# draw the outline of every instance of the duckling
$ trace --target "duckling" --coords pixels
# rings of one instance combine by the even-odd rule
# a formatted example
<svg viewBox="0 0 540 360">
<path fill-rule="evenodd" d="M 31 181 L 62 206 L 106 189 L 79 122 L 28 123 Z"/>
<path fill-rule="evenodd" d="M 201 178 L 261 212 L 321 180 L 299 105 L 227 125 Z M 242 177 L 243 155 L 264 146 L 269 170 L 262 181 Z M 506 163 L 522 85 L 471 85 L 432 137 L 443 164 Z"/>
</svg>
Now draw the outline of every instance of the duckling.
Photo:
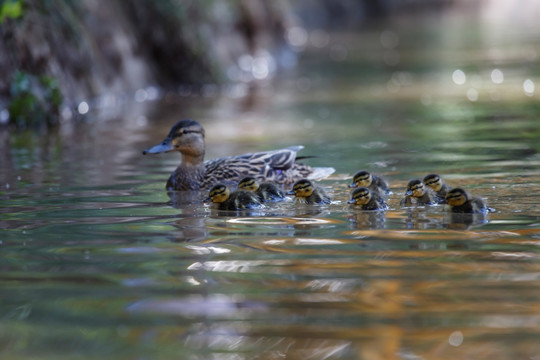
<svg viewBox="0 0 540 360">
<path fill-rule="evenodd" d="M 351 194 L 351 199 L 347 202 L 351 204 L 359 205 L 362 210 L 382 210 L 386 209 L 386 204 L 375 196 L 372 196 L 372 192 L 369 188 L 363 187 L 359 187 L 354 190 Z"/>
<path fill-rule="evenodd" d="M 440 204 L 446 204 L 446 194 L 450 188 L 441 178 L 438 174 L 429 174 L 423 178 L 423 183 L 434 191 L 437 198 L 437 202 Z"/>
<path fill-rule="evenodd" d="M 414 180 L 409 181 L 405 195 L 405 197 L 401 201 L 401 206 L 407 207 L 414 205 L 432 205 L 437 203 L 435 193 L 429 188 L 425 187 L 421 180 L 417 179 L 412 179 Z"/>
<path fill-rule="evenodd" d="M 322 188 L 315 186 L 309 179 L 303 179 L 298 181 L 293 185 L 293 189 L 286 194 L 291 195 L 295 195 L 295 201 L 306 204 L 330 204 L 331 202 L 330 198 L 327 195 Z"/>
<path fill-rule="evenodd" d="M 477 213 L 484 214 L 488 212 L 489 210 L 487 206 L 481 198 L 475 197 L 471 198 L 465 190 L 461 188 L 454 188 L 449 191 L 446 196 L 446 202 L 451 208 L 451 213 L 468 213 L 466 214 Z"/>
<path fill-rule="evenodd" d="M 251 192 L 242 190 L 238 190 L 231 193 L 228 187 L 223 184 L 217 184 L 209 192 L 209 197 L 203 201 L 206 202 L 211 202 L 217 205 L 217 210 L 241 210 L 258 208 L 263 206 L 263 205 L 255 194 Z"/>
<path fill-rule="evenodd" d="M 238 188 L 243 190 L 250 191 L 254 192 L 257 196 L 261 202 L 265 202 L 280 201 L 286 198 L 284 193 L 278 186 L 273 183 L 267 182 L 260 183 L 253 177 L 244 177 L 238 184 Z"/>
<path fill-rule="evenodd" d="M 177 151 L 181 153 L 182 161 L 178 167 L 170 176 L 166 185 L 167 190 L 194 190 L 210 188 L 217 183 L 231 183 L 236 182 L 246 176 L 255 176 L 260 179 L 288 185 L 302 178 L 314 179 L 326 177 L 336 171 L 330 167 L 322 167 L 314 168 L 295 162 L 302 157 L 297 157 L 297 152 L 301 150 L 304 146 L 292 146 L 284 149 L 233 156 L 204 161 L 205 147 L 205 132 L 201 124 L 193 120 L 179 120 L 171 129 L 167 137 L 159 144 L 143 151 L 143 155 Z"/>
<path fill-rule="evenodd" d="M 389 188 L 387 182 L 380 177 L 371 173 L 367 171 L 358 171 L 353 177 L 353 182 L 348 186 L 351 188 L 365 187 L 370 189 L 378 197 L 383 201 L 383 195 L 389 194 Z"/>
</svg>

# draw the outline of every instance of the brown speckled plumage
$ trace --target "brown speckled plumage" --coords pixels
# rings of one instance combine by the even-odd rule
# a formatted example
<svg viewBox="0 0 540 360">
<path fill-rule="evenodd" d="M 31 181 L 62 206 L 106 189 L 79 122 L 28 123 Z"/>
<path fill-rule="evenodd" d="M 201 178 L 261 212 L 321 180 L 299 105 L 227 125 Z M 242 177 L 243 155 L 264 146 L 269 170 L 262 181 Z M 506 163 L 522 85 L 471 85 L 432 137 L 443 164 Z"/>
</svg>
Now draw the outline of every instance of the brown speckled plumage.
<svg viewBox="0 0 540 360">
<path fill-rule="evenodd" d="M 204 130 L 198 122 L 191 120 L 181 120 L 174 125 L 166 139 L 162 143 L 144 151 L 143 154 L 154 154 L 173 151 L 179 151 L 182 155 L 182 162 L 169 178 L 166 186 L 168 190 L 195 190 L 209 188 L 220 181 L 229 184 L 236 183 L 244 177 L 252 176 L 261 181 L 268 181 L 288 185 L 301 178 L 317 178 L 327 176 L 334 172 L 334 168 L 313 168 L 303 164 L 296 163 L 296 154 L 303 146 L 294 146 L 278 150 L 225 157 L 204 161 L 205 146 L 204 139 Z"/>
</svg>

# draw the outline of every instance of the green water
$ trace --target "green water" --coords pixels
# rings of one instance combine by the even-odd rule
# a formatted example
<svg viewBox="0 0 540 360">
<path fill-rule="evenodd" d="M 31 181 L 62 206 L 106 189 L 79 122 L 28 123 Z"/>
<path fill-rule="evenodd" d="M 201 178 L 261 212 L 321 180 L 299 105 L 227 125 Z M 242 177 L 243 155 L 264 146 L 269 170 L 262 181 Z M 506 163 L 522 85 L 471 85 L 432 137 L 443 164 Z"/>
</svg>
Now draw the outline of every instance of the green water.
<svg viewBox="0 0 540 360">
<path fill-rule="evenodd" d="M 349 49 L 346 57 L 333 58 L 327 48 L 307 48 L 298 67 L 240 99 L 223 96 L 181 97 L 150 103 L 144 118 L 137 107 L 126 109 L 118 119 L 71 123 L 52 133 L 2 134 L 0 212 L 0 354 L 3 359 L 461 359 L 537 359 L 540 355 L 540 252 L 540 169 L 540 132 L 538 91 L 528 95 L 522 88 L 526 79 L 535 79 L 539 64 L 518 56 L 499 62 L 487 56 L 495 45 L 511 54 L 517 45 L 503 36 L 496 44 L 483 38 L 445 43 L 442 31 L 417 43 L 415 31 L 398 28 L 400 63 L 384 65 L 385 50 L 379 43 L 381 28 L 359 34 L 335 34 L 335 42 Z M 197 202 L 171 201 L 164 189 L 165 181 L 180 159 L 177 155 L 142 156 L 140 151 L 161 141 L 176 120 L 187 117 L 199 120 L 207 130 L 207 158 L 302 144 L 310 165 L 336 167 L 336 174 L 321 182 L 335 202 L 325 207 L 299 207 L 289 203 L 254 214 L 218 214 Z M 469 223 L 452 220 L 444 206 L 403 210 L 398 205 L 409 179 L 437 172 L 452 186 L 460 186 L 485 199 L 495 211 Z M 347 205 L 351 175 L 362 168 L 383 175 L 390 183 L 389 211 L 377 214 L 356 211 Z M 538 50 L 539 36 L 520 37 L 520 49 Z M 464 85 L 452 83 L 452 72 L 462 68 L 468 79 Z M 505 74 L 503 83 L 495 84 L 489 76 L 496 67 Z M 453 27 L 459 35 L 471 29 Z"/>
</svg>

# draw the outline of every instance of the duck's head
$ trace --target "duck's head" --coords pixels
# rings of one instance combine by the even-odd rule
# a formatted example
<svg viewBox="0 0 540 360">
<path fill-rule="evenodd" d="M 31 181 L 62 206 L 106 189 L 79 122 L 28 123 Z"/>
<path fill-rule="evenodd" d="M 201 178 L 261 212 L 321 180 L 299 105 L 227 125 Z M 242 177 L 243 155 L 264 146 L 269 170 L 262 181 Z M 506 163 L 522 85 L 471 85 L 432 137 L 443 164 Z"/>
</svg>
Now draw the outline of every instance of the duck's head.
<svg viewBox="0 0 540 360">
<path fill-rule="evenodd" d="M 368 203 L 371 199 L 371 193 L 369 189 L 364 187 L 359 187 L 354 190 L 351 194 L 351 198 L 348 202 L 349 204 L 364 205 Z"/>
<path fill-rule="evenodd" d="M 421 197 L 425 194 L 425 189 L 424 185 L 421 180 L 417 179 L 410 180 L 407 186 L 407 190 L 405 194 L 406 196 Z"/>
<path fill-rule="evenodd" d="M 150 154 L 157 154 L 165 152 L 178 151 L 186 158 L 194 157 L 196 158 L 204 156 L 205 146 L 204 140 L 205 134 L 203 127 L 196 121 L 192 120 L 180 120 L 172 127 L 167 137 L 159 144 L 143 151 L 143 155 Z"/>
<path fill-rule="evenodd" d="M 313 183 L 310 180 L 304 179 L 298 181 L 293 185 L 293 189 L 288 193 L 286 194 L 290 195 L 294 195 L 299 198 L 304 198 L 309 197 L 313 193 L 314 187 Z"/>
<path fill-rule="evenodd" d="M 227 186 L 226 186 L 222 184 L 218 184 L 211 188 L 208 198 L 203 201 L 205 202 L 222 203 L 228 200 L 230 195 L 230 191 Z"/>
<path fill-rule="evenodd" d="M 372 181 L 372 176 L 369 172 L 365 171 L 358 171 L 353 177 L 353 183 L 348 186 L 352 188 L 357 187 L 368 187 L 371 185 Z"/>
<path fill-rule="evenodd" d="M 257 180 L 253 177 L 244 177 L 238 184 L 238 188 L 243 190 L 250 191 L 255 191 L 259 188 L 259 184 Z"/>
<path fill-rule="evenodd" d="M 466 191 L 461 188 L 454 188 L 449 191 L 446 196 L 446 200 L 447 204 L 453 207 L 456 206 L 460 206 L 464 204 L 468 201 L 468 195 Z"/>
<path fill-rule="evenodd" d="M 442 180 L 438 174 L 430 174 L 426 176 L 425 176 L 423 180 L 423 183 L 427 186 L 435 191 L 439 191 L 442 187 L 443 183 Z"/>
</svg>

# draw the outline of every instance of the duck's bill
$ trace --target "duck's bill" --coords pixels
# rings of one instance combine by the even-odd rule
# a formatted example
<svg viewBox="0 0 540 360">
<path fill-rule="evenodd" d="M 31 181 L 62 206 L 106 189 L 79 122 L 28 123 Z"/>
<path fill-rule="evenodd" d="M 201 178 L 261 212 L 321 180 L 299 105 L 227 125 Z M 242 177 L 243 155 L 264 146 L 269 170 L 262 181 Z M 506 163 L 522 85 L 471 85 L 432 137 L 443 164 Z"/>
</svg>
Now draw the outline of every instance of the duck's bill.
<svg viewBox="0 0 540 360">
<path fill-rule="evenodd" d="M 354 204 L 357 202 L 354 200 L 348 200 L 347 203 L 350 204 Z"/>
<path fill-rule="evenodd" d="M 143 151 L 143 155 L 150 154 L 157 154 L 172 151 L 176 149 L 172 146 L 172 142 L 168 139 L 167 139 L 162 142 L 162 143 L 152 147 Z"/>
</svg>

